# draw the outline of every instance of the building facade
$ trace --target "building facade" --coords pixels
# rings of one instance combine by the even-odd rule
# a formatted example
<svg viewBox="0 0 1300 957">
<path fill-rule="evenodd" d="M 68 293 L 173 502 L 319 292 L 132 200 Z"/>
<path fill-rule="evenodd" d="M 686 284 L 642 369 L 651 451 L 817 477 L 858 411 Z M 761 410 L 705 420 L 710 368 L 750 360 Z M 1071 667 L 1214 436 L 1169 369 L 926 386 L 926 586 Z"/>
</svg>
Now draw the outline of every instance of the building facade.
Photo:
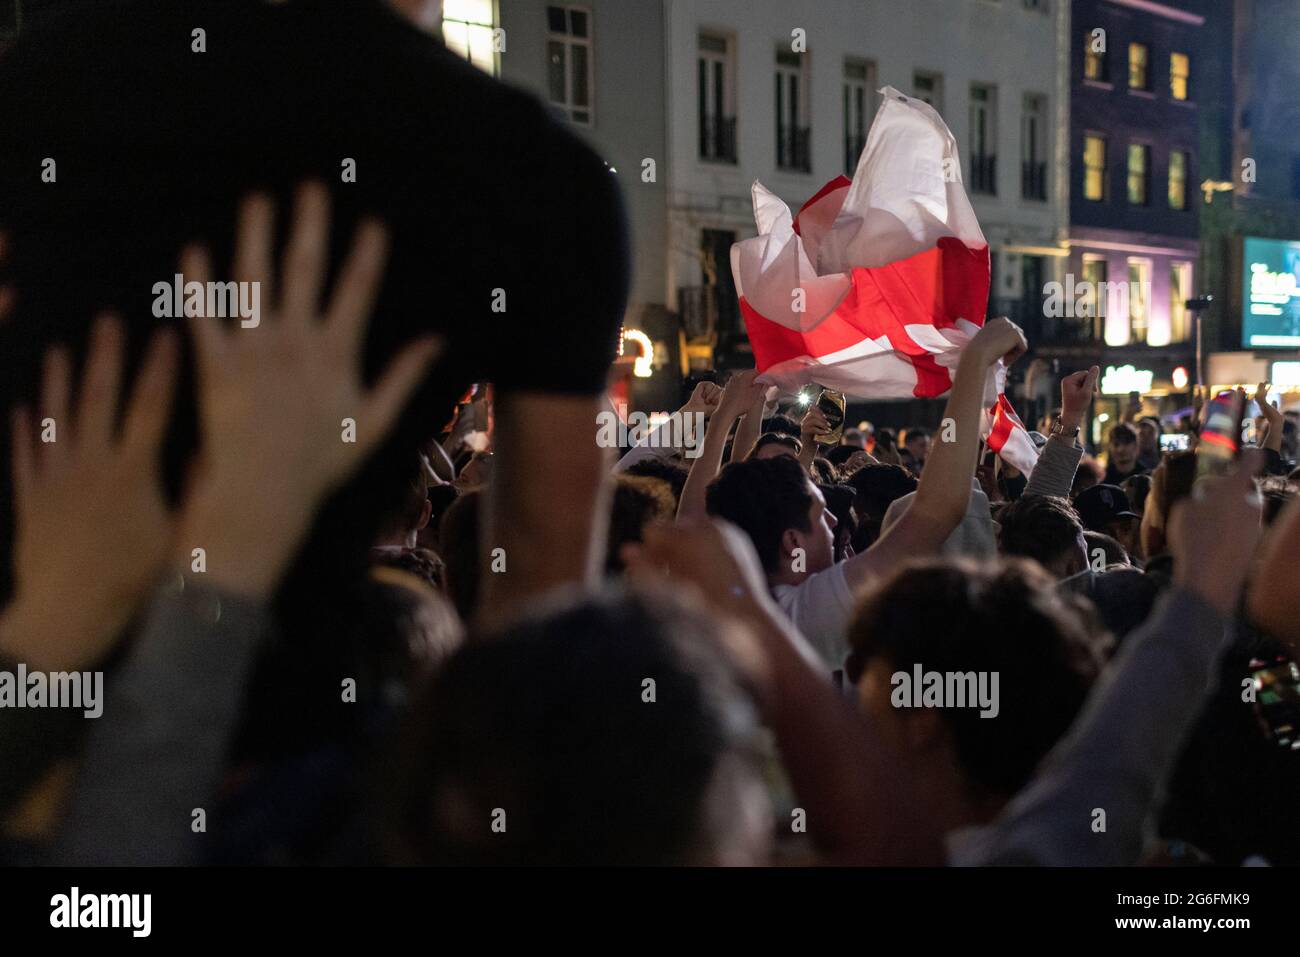
<svg viewBox="0 0 1300 957">
<path fill-rule="evenodd" d="M 1069 57 L 1071 100 L 1069 133 L 1070 177 L 1068 274 L 1060 301 L 1045 299 L 1036 353 L 1069 370 L 1095 364 L 1102 367 L 1101 398 L 1094 410 L 1092 440 L 1099 443 L 1111 424 L 1140 406 L 1148 413 L 1172 413 L 1186 404 L 1195 369 L 1195 312 L 1186 306 L 1198 289 L 1200 182 L 1200 99 L 1215 92 L 1205 64 L 1206 18 L 1203 0 L 1073 0 Z"/>
<path fill-rule="evenodd" d="M 1068 250 L 1068 84 L 1058 65 L 1068 53 L 1068 0 L 827 0 L 794 6 L 781 0 L 588 0 L 576 5 L 534 0 L 447 0 L 444 30 L 461 37 L 475 5 L 484 23 L 505 29 L 507 48 L 494 62 L 501 79 L 529 88 L 566 115 L 615 167 L 627 193 L 634 246 L 634 286 L 627 322 L 654 342 L 655 374 L 635 383 L 638 407 L 669 408 L 683 379 L 710 369 L 749 366 L 752 362 L 730 271 L 730 246 L 755 233 L 750 187 L 759 179 L 795 209 L 835 176 L 853 173 L 880 98 L 876 91 L 887 84 L 927 100 L 944 116 L 960 146 L 963 178 L 993 252 L 992 308 L 1027 323 L 1038 311 L 1042 285 L 1062 275 Z"/>
<path fill-rule="evenodd" d="M 1212 50 L 1220 82 L 1220 95 L 1211 124 L 1206 124 L 1204 153 L 1208 186 L 1202 217 L 1202 264 L 1205 291 L 1216 300 L 1206 314 L 1204 342 L 1206 383 L 1213 388 L 1270 380 L 1285 409 L 1300 407 L 1300 295 L 1300 160 L 1300 36 L 1294 29 L 1296 6 L 1283 0 L 1235 0 L 1217 5 L 1211 16 L 1215 40 Z"/>
</svg>

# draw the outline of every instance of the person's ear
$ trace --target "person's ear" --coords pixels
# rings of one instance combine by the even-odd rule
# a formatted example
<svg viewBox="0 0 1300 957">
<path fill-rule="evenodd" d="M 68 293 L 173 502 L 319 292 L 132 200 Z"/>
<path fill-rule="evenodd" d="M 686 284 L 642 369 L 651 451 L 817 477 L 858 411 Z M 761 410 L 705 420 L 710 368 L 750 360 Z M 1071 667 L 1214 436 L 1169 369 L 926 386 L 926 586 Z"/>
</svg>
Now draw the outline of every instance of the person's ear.
<svg viewBox="0 0 1300 957">
<path fill-rule="evenodd" d="M 426 496 L 424 501 L 419 519 L 416 526 L 416 532 L 426 528 L 431 520 L 432 510 L 432 501 Z"/>
<path fill-rule="evenodd" d="M 781 541 L 781 550 L 783 559 L 788 560 L 796 548 L 804 548 L 804 540 L 803 533 L 794 528 L 784 530 Z"/>
</svg>

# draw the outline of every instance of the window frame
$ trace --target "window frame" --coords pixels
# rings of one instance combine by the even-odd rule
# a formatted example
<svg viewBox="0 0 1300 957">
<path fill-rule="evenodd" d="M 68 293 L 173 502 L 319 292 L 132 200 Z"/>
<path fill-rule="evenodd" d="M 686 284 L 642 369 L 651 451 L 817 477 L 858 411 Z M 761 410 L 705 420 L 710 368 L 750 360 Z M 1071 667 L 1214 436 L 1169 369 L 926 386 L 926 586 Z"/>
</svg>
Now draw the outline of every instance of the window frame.
<svg viewBox="0 0 1300 957">
<path fill-rule="evenodd" d="M 570 121 L 577 125 L 591 128 L 595 127 L 594 17 L 591 8 L 577 4 L 547 3 L 546 7 L 547 29 L 545 40 L 549 66 L 549 50 L 551 45 L 557 43 L 564 47 L 564 73 L 565 101 L 561 102 L 555 100 L 549 87 L 549 68 L 547 96 L 548 103 L 554 108 L 563 112 Z M 584 108 L 574 102 L 574 77 L 572 49 L 579 46 L 586 50 L 586 76 L 587 104 Z M 569 16 L 573 11 L 585 14 L 587 27 L 586 37 L 578 37 L 571 32 L 571 21 Z M 551 9 L 563 10 L 565 14 L 566 33 L 556 33 L 550 26 L 549 15 Z M 586 113 L 586 119 L 578 118 L 575 113 Z"/>
</svg>

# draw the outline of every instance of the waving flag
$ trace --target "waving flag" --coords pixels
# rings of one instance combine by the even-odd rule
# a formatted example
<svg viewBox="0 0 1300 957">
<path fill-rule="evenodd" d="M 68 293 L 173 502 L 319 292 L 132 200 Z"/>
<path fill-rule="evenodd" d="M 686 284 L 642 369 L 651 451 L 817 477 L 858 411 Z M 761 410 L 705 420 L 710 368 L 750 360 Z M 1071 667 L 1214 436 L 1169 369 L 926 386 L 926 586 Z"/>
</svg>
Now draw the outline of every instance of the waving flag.
<svg viewBox="0 0 1300 957">
<path fill-rule="evenodd" d="M 956 142 L 935 109 L 887 86 L 853 178 L 838 177 L 813 196 L 793 217 L 786 204 L 756 181 L 752 189 L 758 236 L 734 244 L 730 262 L 760 378 L 790 392 L 812 381 L 862 398 L 932 398 L 949 391 L 961 350 L 984 323 L 990 283 L 989 249 L 963 186 Z M 999 362 L 986 382 L 983 433 L 989 439 L 998 428 L 996 449 L 1016 467 L 1028 473 L 1037 459 L 1033 444 L 1003 393 L 1005 369 Z"/>
</svg>

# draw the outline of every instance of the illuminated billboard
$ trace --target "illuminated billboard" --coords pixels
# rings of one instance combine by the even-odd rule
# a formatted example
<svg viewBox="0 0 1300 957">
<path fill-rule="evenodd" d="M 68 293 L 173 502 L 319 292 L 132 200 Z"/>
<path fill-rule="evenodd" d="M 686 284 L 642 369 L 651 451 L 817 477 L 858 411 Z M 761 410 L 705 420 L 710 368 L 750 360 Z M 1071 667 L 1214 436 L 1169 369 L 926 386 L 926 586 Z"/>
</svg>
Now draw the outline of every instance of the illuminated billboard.
<svg viewBox="0 0 1300 957">
<path fill-rule="evenodd" d="M 1243 302 L 1242 343 L 1245 348 L 1300 348 L 1300 242 L 1246 237 L 1243 250 Z"/>
</svg>

